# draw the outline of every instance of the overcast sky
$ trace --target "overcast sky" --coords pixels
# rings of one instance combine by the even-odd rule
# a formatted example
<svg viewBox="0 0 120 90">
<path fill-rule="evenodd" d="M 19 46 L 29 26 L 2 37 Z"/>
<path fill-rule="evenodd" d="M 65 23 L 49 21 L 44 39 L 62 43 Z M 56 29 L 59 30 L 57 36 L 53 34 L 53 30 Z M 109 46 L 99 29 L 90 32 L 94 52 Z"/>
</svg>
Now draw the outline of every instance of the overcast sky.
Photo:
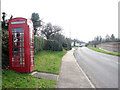
<svg viewBox="0 0 120 90">
<path fill-rule="evenodd" d="M 28 19 L 31 18 L 31 14 L 34 12 L 39 13 L 40 18 L 43 19 L 44 22 L 50 22 L 54 25 L 58 25 L 62 27 L 64 29 L 63 32 L 65 35 L 65 36 L 78 39 L 86 42 L 94 39 L 95 36 L 100 35 L 104 38 L 106 34 L 110 34 L 108 35 L 114 34 L 117 38 L 118 34 L 118 1 L 120 0 L 1 0 L 1 8 L 2 12 L 6 12 L 7 13 L 7 17 L 11 17 L 10 16 L 12 13 L 13 17 L 23 17 Z M 71 36 L 70 34 L 71 32 Z"/>
</svg>

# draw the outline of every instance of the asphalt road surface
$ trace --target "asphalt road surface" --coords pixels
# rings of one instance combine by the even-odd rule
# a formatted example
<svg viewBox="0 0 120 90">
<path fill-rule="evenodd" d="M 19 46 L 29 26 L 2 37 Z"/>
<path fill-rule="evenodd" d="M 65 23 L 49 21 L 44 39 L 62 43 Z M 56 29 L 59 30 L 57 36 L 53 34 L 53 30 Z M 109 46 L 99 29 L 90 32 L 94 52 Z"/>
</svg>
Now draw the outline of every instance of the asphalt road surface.
<svg viewBox="0 0 120 90">
<path fill-rule="evenodd" d="M 94 51 L 94 50 L 89 49 L 86 47 L 79 47 L 78 49 L 74 51 L 74 55 L 78 63 L 83 70 L 86 74 L 90 80 L 96 88 L 118 88 L 118 56 L 115 56 L 102 53 Z"/>
</svg>

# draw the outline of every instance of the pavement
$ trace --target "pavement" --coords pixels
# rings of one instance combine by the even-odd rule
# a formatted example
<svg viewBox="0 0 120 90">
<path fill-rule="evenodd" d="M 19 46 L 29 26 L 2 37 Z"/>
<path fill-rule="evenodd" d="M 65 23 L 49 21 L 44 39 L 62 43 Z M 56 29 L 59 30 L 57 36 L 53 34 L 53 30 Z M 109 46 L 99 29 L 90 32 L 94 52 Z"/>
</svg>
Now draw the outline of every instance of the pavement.
<svg viewBox="0 0 120 90">
<path fill-rule="evenodd" d="M 58 76 L 57 88 L 94 88 L 94 87 L 86 75 L 80 67 L 77 62 L 76 59 L 75 59 L 73 54 L 74 50 L 73 48 L 72 50 L 68 51 L 66 55 L 64 55 L 62 59 L 62 63 L 59 78 Z"/>
</svg>

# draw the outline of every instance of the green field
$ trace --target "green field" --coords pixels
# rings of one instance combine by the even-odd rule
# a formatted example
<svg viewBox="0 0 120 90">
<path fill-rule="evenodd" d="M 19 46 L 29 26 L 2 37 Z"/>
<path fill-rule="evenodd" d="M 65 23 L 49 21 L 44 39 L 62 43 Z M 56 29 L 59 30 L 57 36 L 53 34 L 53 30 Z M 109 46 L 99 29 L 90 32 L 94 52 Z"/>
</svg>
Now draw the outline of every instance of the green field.
<svg viewBox="0 0 120 90">
<path fill-rule="evenodd" d="M 87 47 L 89 48 L 96 51 L 108 54 L 113 55 L 120 56 L 120 53 L 110 52 L 102 50 L 96 47 Z"/>
<path fill-rule="evenodd" d="M 55 80 L 45 79 L 40 79 L 34 78 L 31 74 L 19 73 L 9 70 L 3 70 L 2 75 L 2 87 L 5 88 L 55 88 L 56 82 Z M 45 72 L 59 74 L 59 72 L 60 68 L 63 55 L 67 52 L 65 51 L 40 51 L 40 52 L 36 54 L 34 60 L 35 58 L 35 71 Z"/>
</svg>

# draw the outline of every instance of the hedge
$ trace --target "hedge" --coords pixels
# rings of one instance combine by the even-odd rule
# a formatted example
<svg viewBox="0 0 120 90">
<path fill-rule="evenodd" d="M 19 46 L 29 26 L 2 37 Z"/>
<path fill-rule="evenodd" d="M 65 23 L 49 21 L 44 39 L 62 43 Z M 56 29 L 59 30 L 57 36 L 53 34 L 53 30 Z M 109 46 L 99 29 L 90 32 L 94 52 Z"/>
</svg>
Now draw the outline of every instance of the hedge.
<svg viewBox="0 0 120 90">
<path fill-rule="evenodd" d="M 45 47 L 45 51 L 46 50 L 58 51 L 62 51 L 63 50 L 62 47 L 57 41 L 53 40 L 47 40 Z"/>
<path fill-rule="evenodd" d="M 46 40 L 40 37 L 35 36 L 34 39 L 34 51 L 35 55 L 38 51 L 40 51 L 44 49 Z"/>
<path fill-rule="evenodd" d="M 2 68 L 8 68 L 9 64 L 9 32 L 7 30 L 3 30 L 5 31 L 2 31 Z"/>
<path fill-rule="evenodd" d="M 65 50 L 71 50 L 72 48 L 71 49 L 71 44 L 67 43 L 63 43 L 62 45 Z"/>
</svg>

